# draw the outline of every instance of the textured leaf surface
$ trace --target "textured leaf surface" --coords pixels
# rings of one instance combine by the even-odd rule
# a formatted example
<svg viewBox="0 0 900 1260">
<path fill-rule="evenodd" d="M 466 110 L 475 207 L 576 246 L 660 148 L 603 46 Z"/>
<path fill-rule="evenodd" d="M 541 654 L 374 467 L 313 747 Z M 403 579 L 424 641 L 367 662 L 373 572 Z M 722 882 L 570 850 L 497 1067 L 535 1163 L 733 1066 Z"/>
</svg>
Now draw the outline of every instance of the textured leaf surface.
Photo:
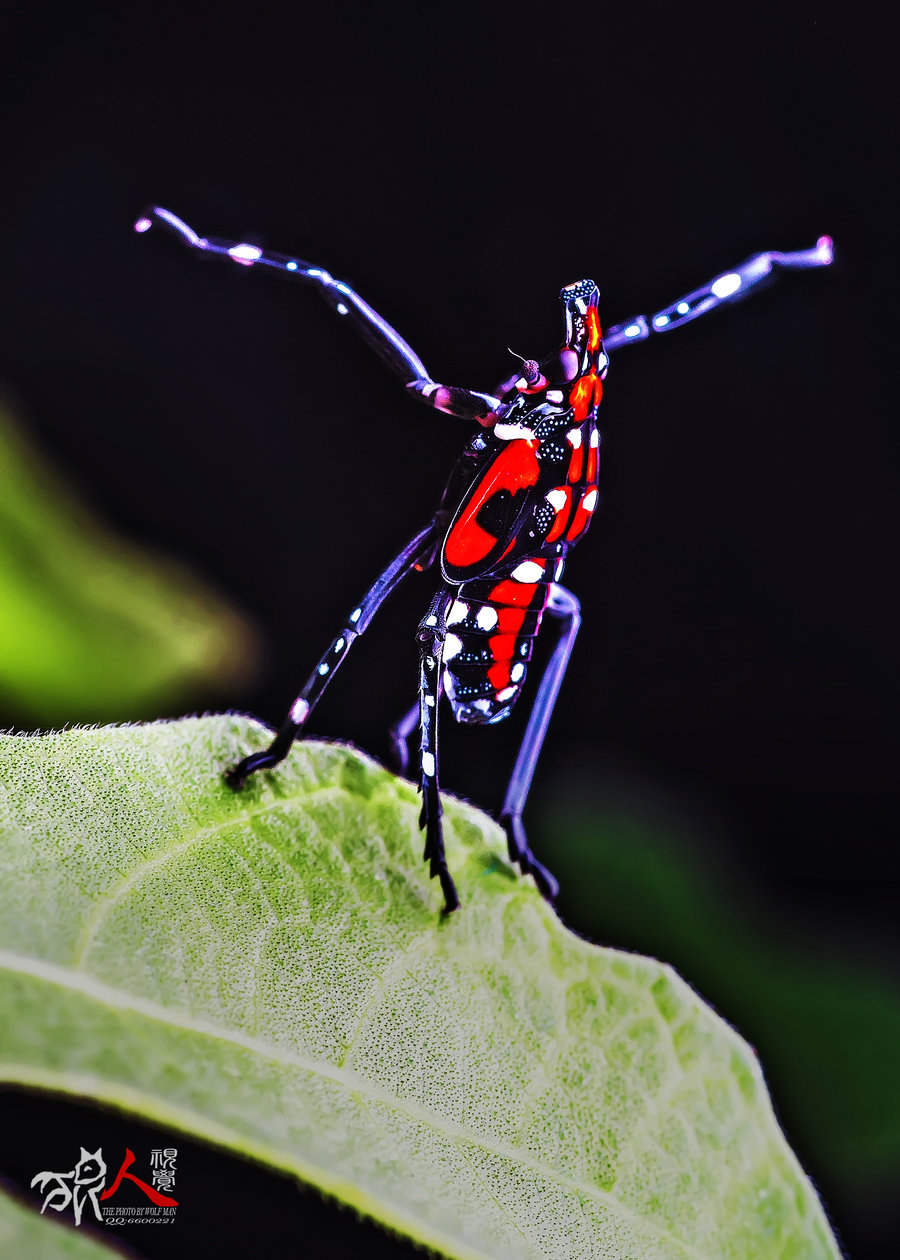
<svg viewBox="0 0 900 1260">
<path fill-rule="evenodd" d="M 0 407 L 0 725 L 9 724 L 9 717 L 57 727 L 76 717 L 81 721 L 146 716 L 208 696 L 216 679 L 233 682 L 245 672 L 254 652 L 248 626 L 196 577 L 179 565 L 125 542 L 96 519 L 26 440 L 25 434 Z"/>
<path fill-rule="evenodd" d="M 454 1256 L 639 1260 L 813 1260 L 839 1255 L 817 1200 L 776 1126 L 754 1054 L 670 969 L 654 960 L 595 947 L 567 932 L 533 887 L 508 868 L 498 828 L 474 809 L 447 801 L 448 852 L 464 901 L 459 915 L 441 918 L 439 888 L 424 877 L 415 791 L 349 748 L 301 744 L 283 768 L 234 795 L 222 784 L 221 771 L 267 735 L 246 718 L 221 717 L 0 741 L 5 792 L 0 802 L 0 1079 L 50 1086 L 114 1103 L 286 1169 L 412 1237 Z"/>
<path fill-rule="evenodd" d="M 95 1241 L 89 1234 L 66 1226 L 52 1216 L 41 1215 L 6 1194 L 0 1188 L 0 1256 L 14 1260 L 114 1260 L 122 1254 L 118 1248 L 111 1248 Z"/>
</svg>

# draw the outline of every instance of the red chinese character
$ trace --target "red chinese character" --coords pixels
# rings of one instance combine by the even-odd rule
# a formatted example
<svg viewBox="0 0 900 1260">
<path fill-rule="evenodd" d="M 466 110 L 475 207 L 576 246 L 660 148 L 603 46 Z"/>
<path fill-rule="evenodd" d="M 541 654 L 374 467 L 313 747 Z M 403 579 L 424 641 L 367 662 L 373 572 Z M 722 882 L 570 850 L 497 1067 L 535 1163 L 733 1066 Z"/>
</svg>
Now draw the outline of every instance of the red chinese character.
<svg viewBox="0 0 900 1260">
<path fill-rule="evenodd" d="M 178 1206 L 178 1201 L 171 1197 L 160 1193 L 136 1176 L 126 1171 L 135 1160 L 135 1154 L 127 1147 L 125 1157 L 112 1185 L 101 1194 L 101 1201 L 112 1197 L 118 1189 L 123 1178 L 127 1178 L 137 1185 L 150 1199 L 154 1204 Z"/>
</svg>

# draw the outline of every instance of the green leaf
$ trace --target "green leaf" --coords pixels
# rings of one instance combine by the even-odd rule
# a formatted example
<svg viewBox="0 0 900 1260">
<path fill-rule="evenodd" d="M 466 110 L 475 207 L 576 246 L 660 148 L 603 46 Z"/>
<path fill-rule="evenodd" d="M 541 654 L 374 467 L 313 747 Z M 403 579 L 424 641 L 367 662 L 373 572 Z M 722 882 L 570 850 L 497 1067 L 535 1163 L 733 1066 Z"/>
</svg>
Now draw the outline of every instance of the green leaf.
<svg viewBox="0 0 900 1260">
<path fill-rule="evenodd" d="M 555 797 L 566 804 L 547 812 L 537 833 L 556 838 L 552 866 L 563 887 L 565 911 L 576 927 L 591 933 L 601 924 L 609 938 L 674 960 L 719 1008 L 741 1012 L 742 1030 L 751 1036 L 777 1089 L 780 1110 L 796 1139 L 815 1155 L 817 1172 L 831 1186 L 832 1208 L 873 1212 L 880 1198 L 886 1212 L 895 1201 L 900 1167 L 900 1083 L 896 1069 L 900 1030 L 900 985 L 884 968 L 883 954 L 849 959 L 845 944 L 824 921 L 818 932 L 775 913 L 755 891 L 752 875 L 716 860 L 717 834 L 700 849 L 695 839 L 696 823 L 683 821 L 674 807 L 668 816 L 661 802 L 642 807 L 639 797 L 595 776 L 589 796 L 573 777 L 557 783 Z"/>
<path fill-rule="evenodd" d="M 112 1248 L 99 1243 L 89 1234 L 67 1226 L 52 1216 L 40 1215 L 3 1192 L 0 1187 L 0 1255 L 18 1260 L 112 1260 L 122 1254 L 118 1247 Z"/>
<path fill-rule="evenodd" d="M 123 716 L 147 716 L 208 697 L 215 684 L 233 686 L 253 662 L 254 646 L 248 625 L 199 579 L 181 565 L 121 540 L 99 521 L 27 441 L 24 433 L 0 407 L 0 726 L 10 719 L 59 726 L 72 719 L 95 721 Z"/>
<path fill-rule="evenodd" d="M 268 735 L 246 718 L 222 717 L 0 740 L 5 789 L 0 805 L 0 1079 L 88 1095 L 289 1171 L 374 1218 L 453 1257 L 588 1257 L 651 1260 L 817 1260 L 839 1254 L 815 1195 L 779 1132 L 753 1051 L 666 966 L 651 959 L 595 947 L 567 931 L 533 888 L 507 865 L 500 829 L 472 808 L 446 800 L 448 855 L 464 901 L 460 913 L 442 918 L 439 888 L 425 877 L 414 789 L 347 747 L 301 743 L 283 766 L 234 795 L 222 782 L 221 772 Z"/>
</svg>

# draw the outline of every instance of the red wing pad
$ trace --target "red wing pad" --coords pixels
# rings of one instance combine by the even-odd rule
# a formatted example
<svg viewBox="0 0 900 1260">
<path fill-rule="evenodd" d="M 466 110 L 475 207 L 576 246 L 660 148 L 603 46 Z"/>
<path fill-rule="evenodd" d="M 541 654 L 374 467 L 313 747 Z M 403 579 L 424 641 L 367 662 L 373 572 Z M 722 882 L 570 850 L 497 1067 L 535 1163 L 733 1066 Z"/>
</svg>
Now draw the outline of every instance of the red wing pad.
<svg viewBox="0 0 900 1260">
<path fill-rule="evenodd" d="M 505 445 L 472 486 L 453 520 L 444 543 L 442 559 L 444 574 L 449 581 L 460 582 L 491 570 L 512 550 L 516 541 L 516 529 L 531 500 L 528 491 L 539 482 L 539 466 L 536 454 L 537 443 L 532 439 L 517 438 Z"/>
</svg>

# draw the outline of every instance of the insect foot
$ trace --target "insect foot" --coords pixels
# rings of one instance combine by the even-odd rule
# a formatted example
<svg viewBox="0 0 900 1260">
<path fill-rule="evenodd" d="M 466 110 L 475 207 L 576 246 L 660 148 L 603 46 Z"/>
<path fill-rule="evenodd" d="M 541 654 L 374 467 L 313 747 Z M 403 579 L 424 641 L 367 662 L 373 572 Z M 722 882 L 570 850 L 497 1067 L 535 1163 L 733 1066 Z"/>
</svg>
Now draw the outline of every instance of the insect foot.
<svg viewBox="0 0 900 1260">
<path fill-rule="evenodd" d="M 559 893 L 559 884 L 555 877 L 534 855 L 529 847 L 521 818 L 506 813 L 498 819 L 506 834 L 510 860 L 519 865 L 523 873 L 532 875 L 542 896 L 554 906 Z"/>
<path fill-rule="evenodd" d="M 225 772 L 225 781 L 233 790 L 241 790 L 247 778 L 252 774 L 262 769 L 270 768 L 280 763 L 287 754 L 293 741 L 294 731 L 287 732 L 283 729 L 275 738 L 269 748 L 249 755 L 232 768 Z"/>
</svg>

